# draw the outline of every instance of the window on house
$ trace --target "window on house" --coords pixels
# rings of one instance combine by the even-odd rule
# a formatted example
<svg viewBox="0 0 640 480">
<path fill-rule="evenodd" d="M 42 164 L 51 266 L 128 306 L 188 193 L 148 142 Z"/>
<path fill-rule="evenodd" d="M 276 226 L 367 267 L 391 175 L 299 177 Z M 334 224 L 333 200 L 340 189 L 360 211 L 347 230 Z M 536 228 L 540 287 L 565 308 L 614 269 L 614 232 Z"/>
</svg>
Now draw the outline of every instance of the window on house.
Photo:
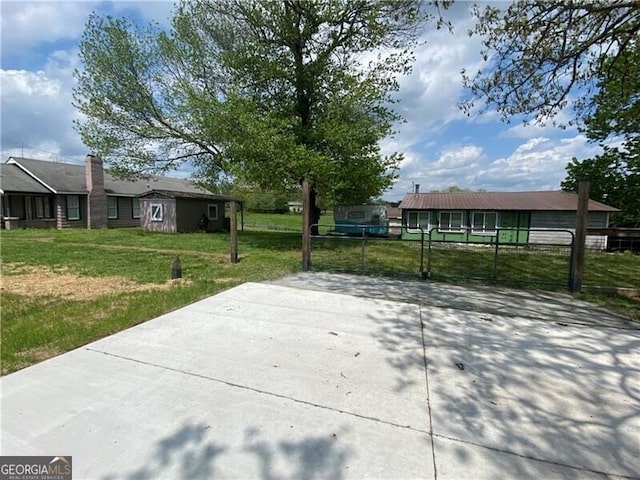
<svg viewBox="0 0 640 480">
<path fill-rule="evenodd" d="M 463 220 L 462 222 L 463 216 L 462 212 L 458 211 L 453 211 L 449 212 L 441 212 L 439 216 L 439 225 L 438 230 L 441 232 L 462 232 Z"/>
<path fill-rule="evenodd" d="M 118 212 L 118 201 L 117 197 L 107 197 L 108 205 L 108 218 L 111 219 L 116 219 L 119 217 Z"/>
<path fill-rule="evenodd" d="M 207 213 L 209 221 L 210 220 L 218 220 L 218 205 L 214 204 L 209 204 L 207 208 Z"/>
<path fill-rule="evenodd" d="M 476 234 L 487 235 L 496 235 L 497 219 L 497 212 L 473 212 L 472 217 L 472 233 Z"/>
<path fill-rule="evenodd" d="M 150 205 L 150 220 L 153 222 L 162 222 L 163 220 L 163 205 L 158 203 L 155 203 Z"/>
<path fill-rule="evenodd" d="M 33 209 L 35 213 L 35 217 L 41 219 L 48 219 L 52 218 L 51 198 L 47 197 L 33 197 Z"/>
<path fill-rule="evenodd" d="M 422 228 L 426 232 L 428 231 L 430 218 L 429 212 L 413 211 L 409 211 L 407 217 L 407 228 Z"/>
<path fill-rule="evenodd" d="M 66 197 L 66 214 L 68 220 L 80 220 L 80 205 L 79 196 L 75 195 L 70 195 Z"/>
<path fill-rule="evenodd" d="M 133 198 L 132 201 L 132 218 L 137 219 L 135 218 L 140 218 L 140 206 L 139 199 L 137 198 Z"/>
</svg>

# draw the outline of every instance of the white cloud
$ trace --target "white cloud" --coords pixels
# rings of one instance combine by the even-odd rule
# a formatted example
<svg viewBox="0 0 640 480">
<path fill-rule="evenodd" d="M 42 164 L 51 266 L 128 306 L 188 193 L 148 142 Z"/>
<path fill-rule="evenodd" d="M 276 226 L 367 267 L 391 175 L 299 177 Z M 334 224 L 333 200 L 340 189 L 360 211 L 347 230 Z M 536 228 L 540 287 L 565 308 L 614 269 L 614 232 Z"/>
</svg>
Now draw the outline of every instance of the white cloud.
<svg viewBox="0 0 640 480">
<path fill-rule="evenodd" d="M 79 114 L 72 105 L 72 90 L 74 81 L 72 75 L 74 56 L 66 52 L 54 52 L 44 70 L 37 71 L 15 70 L 0 70 L 0 84 L 2 88 L 0 104 L 2 119 L 2 158 L 6 159 L 9 151 L 16 155 L 15 149 L 36 149 L 40 151 L 40 155 L 50 153 L 57 156 L 80 156 L 86 154 L 86 149 L 73 129 L 73 120 L 79 118 Z"/>
<path fill-rule="evenodd" d="M 486 156 L 482 147 L 475 145 L 459 145 L 455 146 L 449 146 L 441 150 L 436 159 L 430 160 L 414 152 L 407 153 L 407 160 L 401 166 L 401 179 L 388 193 L 386 197 L 392 199 L 401 199 L 405 193 L 412 191 L 414 184 L 420 184 L 421 191 L 427 192 L 433 190 L 442 189 L 452 185 L 471 188 L 468 179 L 469 172 L 475 172 L 486 160 Z"/>
<path fill-rule="evenodd" d="M 401 199 L 405 193 L 410 192 L 414 183 L 420 184 L 423 192 L 446 188 L 453 185 L 474 190 L 481 188 L 490 191 L 513 191 L 558 190 L 561 182 L 566 176 L 565 168 L 574 156 L 580 159 L 591 157 L 601 152 L 600 147 L 589 142 L 585 135 L 576 135 L 569 138 L 556 139 L 545 137 L 532 138 L 517 146 L 509 155 L 491 160 L 484 148 L 478 145 L 470 145 L 449 147 L 441 151 L 436 159 L 431 159 L 425 154 L 419 155 L 414 152 L 411 156 L 411 161 L 402 165 L 401 179 L 384 197 L 394 200 Z"/>
<path fill-rule="evenodd" d="M 591 144 L 584 135 L 577 135 L 573 137 L 557 140 L 541 137 L 531 139 L 518 147 L 512 154 L 507 157 L 497 159 L 476 172 L 472 178 L 475 183 L 486 189 L 507 190 L 557 190 L 566 173 L 565 168 L 573 157 L 582 158 L 591 157 L 601 152 L 600 147 Z"/>
<path fill-rule="evenodd" d="M 10 54 L 21 54 L 42 43 L 79 38 L 84 28 L 84 24 L 88 13 L 97 7 L 98 3 L 86 1 L 78 2 L 44 2 L 1 2 L 2 44 L 2 50 L 3 56 Z"/>
<path fill-rule="evenodd" d="M 422 38 L 424 42 L 415 52 L 416 58 L 412 73 L 408 76 L 399 78 L 400 89 L 396 96 L 399 100 L 397 108 L 407 122 L 398 126 L 398 133 L 396 142 L 409 148 L 418 143 L 422 143 L 440 135 L 453 121 L 466 120 L 466 114 L 457 106 L 465 94 L 461 73 L 462 69 L 477 70 L 482 62 L 479 53 L 481 46 L 479 37 L 470 37 L 465 34 L 472 23 L 468 4 L 459 4 L 449 13 L 454 23 L 454 34 L 445 29 L 428 31 Z"/>
<path fill-rule="evenodd" d="M 161 25 L 167 25 L 173 2 L 152 1 L 114 2 L 110 3 L 85 1 L 43 1 L 39 2 L 1 2 L 3 67 L 0 71 L 1 145 L 0 155 L 3 162 L 10 155 L 28 155 L 43 159 L 54 158 L 81 159 L 88 151 L 73 128 L 73 120 L 81 117 L 72 104 L 72 91 L 75 84 L 73 69 L 80 67 L 77 43 L 84 29 L 86 19 L 91 11 L 100 8 L 101 13 L 111 13 L 115 16 L 136 14 L 145 23 L 152 20 L 158 21 Z M 6 67 L 7 61 L 16 62 L 30 66 L 14 68 Z M 54 45 L 63 47 L 54 50 Z"/>
</svg>

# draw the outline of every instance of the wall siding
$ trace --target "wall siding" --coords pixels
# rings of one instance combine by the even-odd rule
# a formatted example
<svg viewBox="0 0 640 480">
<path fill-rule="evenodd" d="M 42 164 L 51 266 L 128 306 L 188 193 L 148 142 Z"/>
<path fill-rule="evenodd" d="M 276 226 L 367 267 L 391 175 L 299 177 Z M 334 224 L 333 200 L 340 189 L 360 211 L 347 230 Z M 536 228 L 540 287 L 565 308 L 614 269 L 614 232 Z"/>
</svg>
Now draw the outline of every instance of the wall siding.
<svg viewBox="0 0 640 480">
<path fill-rule="evenodd" d="M 530 243 L 537 244 L 570 244 L 572 237 L 567 233 L 560 231 L 556 232 L 552 231 L 535 231 L 535 229 L 546 229 L 569 230 L 575 234 L 576 216 L 576 212 L 564 211 L 555 212 L 549 211 L 534 211 L 531 215 L 531 222 Z M 607 227 L 607 212 L 590 212 L 587 217 L 587 228 L 603 228 Z M 602 249 L 606 248 L 607 236 L 586 236 L 586 248 L 598 249 Z"/>
<path fill-rule="evenodd" d="M 537 211 L 531 212 L 499 211 L 498 216 L 498 223 L 501 228 L 513 228 L 519 230 L 505 230 L 500 232 L 500 243 L 537 244 L 554 244 L 569 245 L 572 240 L 572 235 L 560 230 L 569 230 L 575 234 L 576 212 L 566 211 Z M 433 230 L 432 240 L 440 240 L 456 242 L 490 242 L 495 241 L 495 236 L 488 236 L 472 235 L 469 230 L 462 233 L 443 233 Z M 587 220 L 588 228 L 604 228 L 608 226 L 608 217 L 607 212 L 590 212 Z M 586 243 L 588 248 L 597 249 L 606 249 L 607 241 L 607 236 L 587 236 Z M 420 240 L 420 234 L 409 231 L 403 229 L 402 238 L 406 240 Z M 431 224 L 428 229 L 437 227 L 440 210 L 431 210 Z M 469 227 L 472 211 L 464 211 L 464 223 Z M 403 210 L 403 223 L 407 222 L 409 210 Z M 425 239 L 428 238 L 428 230 L 425 230 Z M 546 229 L 537 232 L 535 229 Z M 528 227 L 532 231 L 527 231 Z"/>
<path fill-rule="evenodd" d="M 148 198 L 140 199 L 140 223 L 143 229 L 149 231 L 169 233 L 177 233 L 176 218 L 176 203 L 175 199 L 169 198 Z M 158 204 L 158 203 L 163 205 L 163 219 L 161 222 L 155 221 L 151 221 L 151 204 Z"/>
<path fill-rule="evenodd" d="M 141 225 L 141 218 L 133 218 L 132 213 L 132 205 L 135 198 L 127 197 L 113 197 L 117 199 L 118 205 L 118 219 L 108 219 L 108 228 L 127 227 L 136 227 Z"/>
<path fill-rule="evenodd" d="M 209 220 L 209 232 L 225 231 L 225 202 L 221 201 L 194 199 L 177 199 L 176 203 L 177 213 L 177 229 L 182 232 L 195 231 L 199 230 L 199 225 L 200 219 L 203 214 L 207 215 L 208 209 L 208 205 L 213 204 L 218 205 L 218 216 L 217 220 Z"/>
</svg>

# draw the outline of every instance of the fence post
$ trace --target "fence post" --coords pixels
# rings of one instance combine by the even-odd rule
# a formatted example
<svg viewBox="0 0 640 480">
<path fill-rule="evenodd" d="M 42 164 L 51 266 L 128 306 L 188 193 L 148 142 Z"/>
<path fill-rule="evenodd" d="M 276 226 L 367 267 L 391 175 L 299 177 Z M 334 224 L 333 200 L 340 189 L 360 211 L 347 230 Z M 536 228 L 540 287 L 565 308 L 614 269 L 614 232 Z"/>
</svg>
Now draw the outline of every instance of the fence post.
<svg viewBox="0 0 640 480">
<path fill-rule="evenodd" d="M 432 236 L 433 228 L 429 230 L 428 248 L 427 263 L 427 267 L 426 278 L 429 279 L 431 278 L 432 260 Z"/>
<path fill-rule="evenodd" d="M 365 256 L 366 236 L 366 227 L 362 227 L 362 231 L 361 252 L 361 273 L 365 273 Z"/>
<path fill-rule="evenodd" d="M 588 212 L 589 189 L 590 185 L 588 181 L 580 181 L 579 186 L 576 222 L 576 232 L 574 240 L 574 244 L 572 250 L 570 283 L 570 291 L 575 292 L 580 291 L 582 286 L 582 279 L 584 271 L 586 235 L 587 218 Z"/>
<path fill-rule="evenodd" d="M 427 278 L 426 277 L 424 270 L 424 230 L 421 226 L 420 228 L 419 226 L 421 234 L 420 251 L 420 277 L 423 279 Z"/>
<path fill-rule="evenodd" d="M 234 199 L 230 203 L 230 259 L 231 263 L 238 263 L 238 241 L 237 218 L 237 203 Z"/>
<path fill-rule="evenodd" d="M 495 249 L 494 258 L 493 273 L 493 277 L 494 281 L 497 281 L 498 269 L 499 244 L 499 240 L 500 230 L 497 226 L 496 229 L 496 236 Z"/>
<path fill-rule="evenodd" d="M 311 241 L 310 228 L 310 190 L 308 180 L 303 180 L 302 185 L 303 221 L 302 230 L 302 270 L 306 272 L 310 269 L 311 260 L 310 239 Z"/>
</svg>

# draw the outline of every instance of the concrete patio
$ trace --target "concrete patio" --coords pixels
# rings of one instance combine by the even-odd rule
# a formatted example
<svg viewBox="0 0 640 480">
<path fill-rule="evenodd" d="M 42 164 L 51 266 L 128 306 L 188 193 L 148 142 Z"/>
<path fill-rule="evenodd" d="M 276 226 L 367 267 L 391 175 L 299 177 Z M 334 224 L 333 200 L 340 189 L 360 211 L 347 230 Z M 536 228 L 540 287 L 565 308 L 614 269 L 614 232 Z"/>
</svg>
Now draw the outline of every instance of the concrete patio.
<svg viewBox="0 0 640 480">
<path fill-rule="evenodd" d="M 640 332 L 637 325 L 576 301 L 569 295 L 468 287 L 331 274 L 299 274 L 270 283 L 247 283 L 50 360 L 2 378 L 2 455 L 73 455 L 73 474 L 76 479 L 309 478 L 558 479 L 640 478 Z"/>
</svg>

